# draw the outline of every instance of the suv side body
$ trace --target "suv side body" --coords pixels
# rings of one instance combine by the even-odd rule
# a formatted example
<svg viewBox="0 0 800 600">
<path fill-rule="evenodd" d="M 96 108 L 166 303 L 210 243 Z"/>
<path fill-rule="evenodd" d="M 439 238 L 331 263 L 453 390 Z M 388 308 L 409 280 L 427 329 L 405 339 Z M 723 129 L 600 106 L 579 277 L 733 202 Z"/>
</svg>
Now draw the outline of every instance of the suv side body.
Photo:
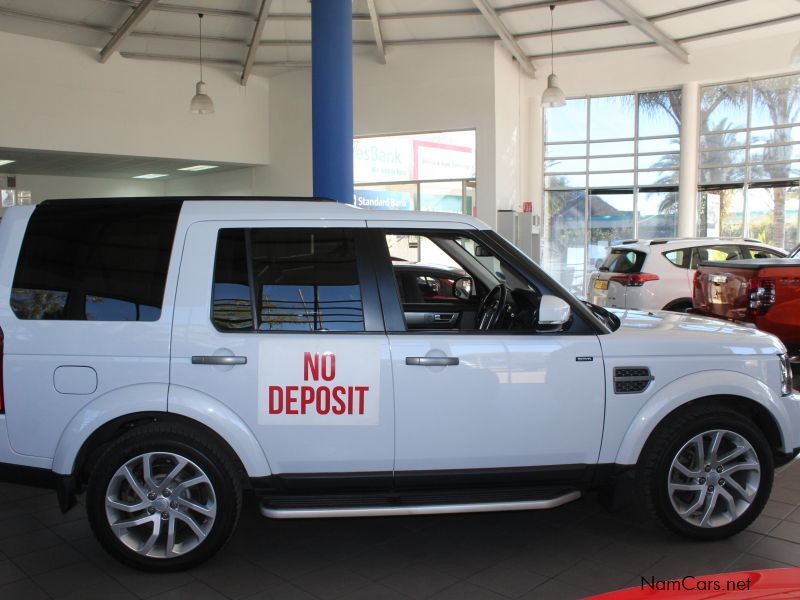
<svg viewBox="0 0 800 600">
<path fill-rule="evenodd" d="M 680 239 L 676 240 L 644 240 L 612 246 L 605 260 L 590 277 L 587 289 L 587 296 L 593 303 L 611 308 L 650 310 L 672 310 L 684 312 L 692 307 L 692 289 L 693 277 L 699 263 L 708 260 L 733 260 L 745 258 L 775 258 L 787 256 L 784 251 L 753 240 Z"/>
<path fill-rule="evenodd" d="M 274 518 L 361 516 L 549 508 L 574 499 L 587 489 L 611 490 L 633 480 L 659 502 L 651 510 L 673 529 L 695 538 L 726 537 L 749 525 L 769 497 L 773 465 L 787 461 L 800 450 L 800 398 L 792 394 L 785 350 L 773 336 L 687 315 L 617 314 L 579 301 L 482 222 L 460 215 L 367 211 L 328 202 L 291 200 L 134 199 L 111 201 L 55 201 L 8 211 L 0 226 L 0 325 L 4 333 L 4 402 L 0 404 L 0 464 L 55 477 L 64 511 L 84 489 L 91 526 L 106 550 L 130 565 L 155 570 L 186 568 L 208 558 L 229 538 L 238 517 L 243 489 L 252 489 L 262 500 L 261 513 Z M 715 523 L 683 519 L 676 511 L 690 500 L 671 497 L 664 486 L 690 441 L 718 434 L 748 452 L 735 460 L 750 499 L 730 514 L 709 504 Z M 428 247 L 442 260 L 441 271 L 420 260 L 429 273 L 463 275 L 471 280 L 469 297 L 408 298 L 399 292 L 394 248 Z"/>
</svg>

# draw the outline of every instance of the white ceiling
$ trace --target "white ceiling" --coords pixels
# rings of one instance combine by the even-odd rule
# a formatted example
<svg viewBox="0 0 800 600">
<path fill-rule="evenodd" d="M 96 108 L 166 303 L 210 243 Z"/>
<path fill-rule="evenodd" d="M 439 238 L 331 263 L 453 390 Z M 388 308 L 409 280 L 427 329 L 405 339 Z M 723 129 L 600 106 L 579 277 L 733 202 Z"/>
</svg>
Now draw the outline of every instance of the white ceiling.
<svg viewBox="0 0 800 600">
<path fill-rule="evenodd" d="M 122 156 L 9 148 L 0 148 L 0 160 L 7 159 L 15 161 L 0 167 L 0 174 L 16 174 L 85 177 L 101 177 L 115 179 L 125 179 L 145 174 L 163 174 L 168 176 L 160 180 L 172 180 L 212 172 L 207 170 L 195 172 L 178 170 L 182 168 L 198 165 L 198 161 L 194 161 L 149 157 Z M 213 172 L 227 171 L 252 166 L 244 164 L 212 162 L 216 167 Z"/>
<path fill-rule="evenodd" d="M 392 47 L 398 45 L 499 39 L 498 33 L 476 7 L 481 1 L 492 7 L 525 56 L 534 63 L 547 59 L 549 52 L 550 4 L 555 4 L 555 56 L 629 50 L 657 45 L 652 36 L 635 27 L 608 6 L 617 0 L 374 0 L 389 62 Z M 198 12 L 204 12 L 204 59 L 240 71 L 243 67 L 262 0 L 160 0 L 128 34 L 119 49 L 123 57 L 196 62 L 198 54 Z M 751 36 L 761 37 L 799 30 L 800 4 L 797 0 L 627 0 L 627 4 L 659 31 L 690 53 L 698 48 L 729 43 Z M 0 0 L 0 30 L 94 47 L 102 49 L 138 4 L 140 0 Z M 310 4 L 308 0 L 272 0 L 256 55 L 254 71 L 267 75 L 277 70 L 309 65 L 311 57 Z M 367 0 L 353 0 L 353 38 L 357 51 L 378 54 Z"/>
<path fill-rule="evenodd" d="M 379 28 L 386 51 L 382 56 L 376 43 L 375 24 L 370 17 L 368 0 L 353 0 L 353 36 L 355 51 L 390 63 L 392 47 L 411 44 L 454 44 L 468 41 L 489 43 L 499 39 L 503 30 L 509 34 L 506 46 L 511 51 L 515 45 L 518 59 L 543 68 L 550 51 L 550 5 L 555 4 L 555 56 L 590 55 L 601 52 L 634 52 L 643 47 L 657 47 L 659 39 L 665 53 L 671 50 L 676 59 L 704 47 L 798 31 L 800 4 L 799 0 L 624 0 L 626 4 L 647 21 L 636 27 L 610 7 L 620 0 L 374 0 Z M 242 73 L 263 0 L 159 0 L 127 34 L 118 49 L 120 55 L 134 59 L 198 62 L 198 12 L 203 12 L 203 60 Z M 0 0 L 0 31 L 77 44 L 97 49 L 98 55 L 136 9 L 140 0 Z M 176 170 L 190 162 L 143 157 L 106 156 L 0 148 L 0 158 L 14 158 L 18 161 L 0 169 L 9 173 L 126 177 L 149 172 L 170 173 L 170 179 L 193 174 Z M 268 75 L 277 71 L 309 66 L 311 58 L 310 0 L 272 0 L 256 53 L 253 72 Z M 499 16 L 499 32 L 477 7 L 485 4 Z M 222 164 L 217 171 L 241 168 L 248 165 Z"/>
</svg>

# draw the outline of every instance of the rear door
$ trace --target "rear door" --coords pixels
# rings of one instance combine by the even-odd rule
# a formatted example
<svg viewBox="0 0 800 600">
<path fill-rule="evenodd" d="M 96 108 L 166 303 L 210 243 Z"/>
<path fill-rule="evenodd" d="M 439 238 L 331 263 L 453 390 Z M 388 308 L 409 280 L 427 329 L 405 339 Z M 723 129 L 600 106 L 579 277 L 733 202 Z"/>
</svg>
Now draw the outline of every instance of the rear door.
<svg viewBox="0 0 800 600">
<path fill-rule="evenodd" d="M 170 398 L 187 390 L 210 395 L 238 415 L 261 443 L 274 474 L 301 485 L 306 480 L 366 472 L 370 483 L 390 485 L 394 446 L 394 418 L 389 351 L 372 271 L 365 261 L 361 242 L 366 229 L 363 221 L 302 221 L 238 222 L 198 222 L 188 229 L 177 294 L 177 312 L 174 325 Z"/>
<path fill-rule="evenodd" d="M 140 404 L 127 410 L 166 410 L 169 375 L 169 343 L 173 286 L 167 285 L 174 237 L 181 201 L 169 199 L 137 199 L 129 200 L 62 200 L 37 205 L 25 228 L 17 210 L 10 223 L 20 256 L 4 257 L 4 275 L 14 282 L 0 308 L 5 345 L 3 370 L 7 420 L 11 447 L 16 454 L 52 458 L 65 428 L 84 407 L 103 396 L 116 393 L 140 399 Z"/>
</svg>

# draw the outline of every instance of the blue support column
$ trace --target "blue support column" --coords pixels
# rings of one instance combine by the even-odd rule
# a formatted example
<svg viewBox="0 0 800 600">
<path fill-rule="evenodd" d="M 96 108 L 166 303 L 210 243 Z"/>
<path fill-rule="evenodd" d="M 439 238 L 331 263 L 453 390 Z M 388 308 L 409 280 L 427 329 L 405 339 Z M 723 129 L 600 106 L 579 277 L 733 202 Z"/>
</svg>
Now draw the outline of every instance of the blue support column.
<svg viewBox="0 0 800 600">
<path fill-rule="evenodd" d="M 313 151 L 313 188 L 315 196 L 332 198 L 339 202 L 353 203 L 353 90 L 352 67 L 352 0 L 313 0 L 311 5 L 312 23 L 312 129 Z"/>
</svg>

